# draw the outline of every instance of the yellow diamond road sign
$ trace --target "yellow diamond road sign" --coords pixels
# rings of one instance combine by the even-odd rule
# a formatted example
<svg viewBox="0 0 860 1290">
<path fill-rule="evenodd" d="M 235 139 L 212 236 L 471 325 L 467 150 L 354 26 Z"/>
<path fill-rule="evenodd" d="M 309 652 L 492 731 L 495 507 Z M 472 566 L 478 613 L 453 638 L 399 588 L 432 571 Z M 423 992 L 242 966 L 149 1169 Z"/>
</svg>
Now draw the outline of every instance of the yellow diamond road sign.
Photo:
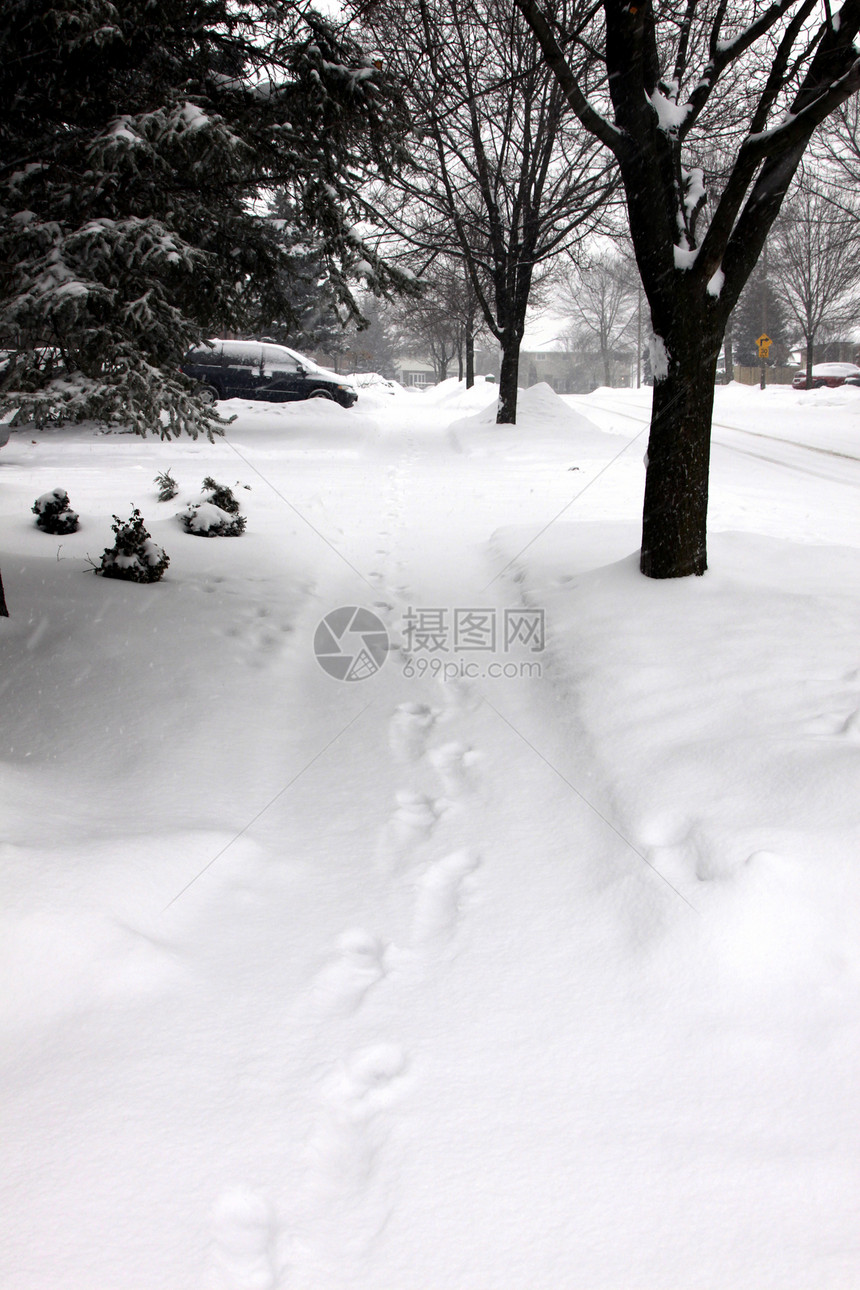
<svg viewBox="0 0 860 1290">
<path fill-rule="evenodd" d="M 758 347 L 759 357 L 767 358 L 770 346 L 772 342 L 770 337 L 769 337 L 764 333 L 757 339 L 756 343 Z"/>
</svg>

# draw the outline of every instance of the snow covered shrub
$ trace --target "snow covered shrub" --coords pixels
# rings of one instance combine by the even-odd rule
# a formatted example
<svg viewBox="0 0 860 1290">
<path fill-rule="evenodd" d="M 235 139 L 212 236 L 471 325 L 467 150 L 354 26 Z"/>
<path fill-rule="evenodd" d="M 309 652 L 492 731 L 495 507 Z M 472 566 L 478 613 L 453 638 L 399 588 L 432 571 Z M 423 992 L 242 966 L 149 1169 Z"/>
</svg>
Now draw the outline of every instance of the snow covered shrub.
<svg viewBox="0 0 860 1290">
<path fill-rule="evenodd" d="M 74 533 L 79 527 L 79 515 L 70 508 L 68 495 L 66 491 L 61 488 L 57 488 L 37 498 L 31 510 L 37 515 L 36 526 L 50 534 L 60 535 Z"/>
<path fill-rule="evenodd" d="M 218 536 L 239 536 L 245 531 L 246 518 L 238 514 L 232 514 L 210 501 L 189 505 L 185 511 L 180 513 L 186 532 L 196 535 L 209 537 Z"/>
<path fill-rule="evenodd" d="M 210 475 L 204 478 L 202 486 L 204 493 L 208 493 L 206 500 L 222 510 L 234 515 L 239 515 L 239 503 L 229 487 L 218 484 Z"/>
<path fill-rule="evenodd" d="M 185 511 L 180 513 L 186 532 L 201 536 L 239 536 L 245 531 L 246 519 L 239 514 L 239 504 L 230 488 L 217 483 L 210 475 L 203 479 L 204 498 L 202 502 L 190 505 Z"/>
<path fill-rule="evenodd" d="M 104 576 L 142 583 L 154 582 L 161 579 L 169 564 L 169 559 L 162 548 L 154 541 L 146 529 L 140 511 L 135 507 L 128 521 L 123 521 L 114 515 L 113 530 L 115 534 L 115 545 L 111 548 L 106 548 L 102 556 L 100 565 L 94 571 Z"/>
<path fill-rule="evenodd" d="M 156 476 L 154 482 L 159 486 L 158 499 L 160 502 L 169 501 L 178 495 L 179 487 L 168 470 Z"/>
</svg>

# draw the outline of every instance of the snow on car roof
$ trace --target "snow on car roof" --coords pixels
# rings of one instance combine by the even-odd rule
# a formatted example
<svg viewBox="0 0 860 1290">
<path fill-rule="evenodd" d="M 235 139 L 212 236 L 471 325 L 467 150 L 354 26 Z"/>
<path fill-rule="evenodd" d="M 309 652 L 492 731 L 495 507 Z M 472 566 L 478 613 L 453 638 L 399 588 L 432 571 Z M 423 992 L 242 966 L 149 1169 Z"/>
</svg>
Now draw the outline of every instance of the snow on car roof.
<svg viewBox="0 0 860 1290">
<path fill-rule="evenodd" d="M 860 366 L 849 362 L 822 362 L 814 365 L 812 369 L 813 375 L 824 376 L 845 376 L 857 373 L 860 374 Z"/>
</svg>

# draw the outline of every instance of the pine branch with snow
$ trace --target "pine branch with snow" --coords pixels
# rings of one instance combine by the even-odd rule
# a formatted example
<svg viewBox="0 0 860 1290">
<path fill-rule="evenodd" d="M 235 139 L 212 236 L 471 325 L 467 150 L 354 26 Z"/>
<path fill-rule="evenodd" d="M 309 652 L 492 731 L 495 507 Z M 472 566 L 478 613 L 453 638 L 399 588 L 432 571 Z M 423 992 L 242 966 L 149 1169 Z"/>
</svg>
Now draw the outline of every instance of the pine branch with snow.
<svg viewBox="0 0 860 1290">
<path fill-rule="evenodd" d="M 156 475 L 154 482 L 158 485 L 158 500 L 161 502 L 169 501 L 176 497 L 179 491 L 178 485 L 168 469 Z"/>
<path fill-rule="evenodd" d="M 231 515 L 238 515 L 240 508 L 239 503 L 232 490 L 227 486 L 217 483 L 212 476 L 206 476 L 203 481 L 203 490 L 207 495 L 205 500 Z"/>
</svg>

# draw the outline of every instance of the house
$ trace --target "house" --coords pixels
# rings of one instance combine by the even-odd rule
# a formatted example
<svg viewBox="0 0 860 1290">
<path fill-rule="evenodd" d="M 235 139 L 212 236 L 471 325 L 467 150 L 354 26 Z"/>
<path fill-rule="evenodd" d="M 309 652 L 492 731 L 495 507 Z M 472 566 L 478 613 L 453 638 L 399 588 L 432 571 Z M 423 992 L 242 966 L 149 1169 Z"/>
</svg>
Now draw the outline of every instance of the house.
<svg viewBox="0 0 860 1290">
<path fill-rule="evenodd" d="M 404 386 L 419 389 L 423 389 L 436 384 L 436 374 L 434 366 L 430 363 L 412 356 L 399 356 L 394 359 L 393 368 L 394 379 Z"/>
<path fill-rule="evenodd" d="M 558 394 L 586 393 L 606 383 L 605 365 L 600 354 L 586 351 L 550 350 L 546 351 L 521 351 L 518 383 L 525 388 L 545 381 Z M 625 351 L 614 353 L 612 361 L 612 385 L 618 387 L 636 386 L 635 352 Z"/>
<path fill-rule="evenodd" d="M 814 346 L 814 362 L 848 362 L 860 365 L 860 344 L 855 340 L 832 340 L 816 342 Z M 790 356 L 790 362 L 797 358 L 797 367 L 806 368 L 806 347 L 802 346 Z"/>
<path fill-rule="evenodd" d="M 419 389 L 424 389 L 437 384 L 436 369 L 431 362 L 411 356 L 398 356 L 394 361 L 394 379 L 404 386 Z M 485 351 L 476 350 L 474 358 L 474 368 L 476 375 L 498 377 L 500 364 L 498 355 Z M 459 361 L 455 358 L 448 364 L 448 376 L 457 378 L 459 372 Z"/>
<path fill-rule="evenodd" d="M 521 350 L 519 359 L 518 382 L 523 389 L 541 383 L 545 383 L 558 393 L 571 393 L 575 387 L 575 358 L 569 351 L 558 350 L 548 351 L 527 351 Z"/>
</svg>

